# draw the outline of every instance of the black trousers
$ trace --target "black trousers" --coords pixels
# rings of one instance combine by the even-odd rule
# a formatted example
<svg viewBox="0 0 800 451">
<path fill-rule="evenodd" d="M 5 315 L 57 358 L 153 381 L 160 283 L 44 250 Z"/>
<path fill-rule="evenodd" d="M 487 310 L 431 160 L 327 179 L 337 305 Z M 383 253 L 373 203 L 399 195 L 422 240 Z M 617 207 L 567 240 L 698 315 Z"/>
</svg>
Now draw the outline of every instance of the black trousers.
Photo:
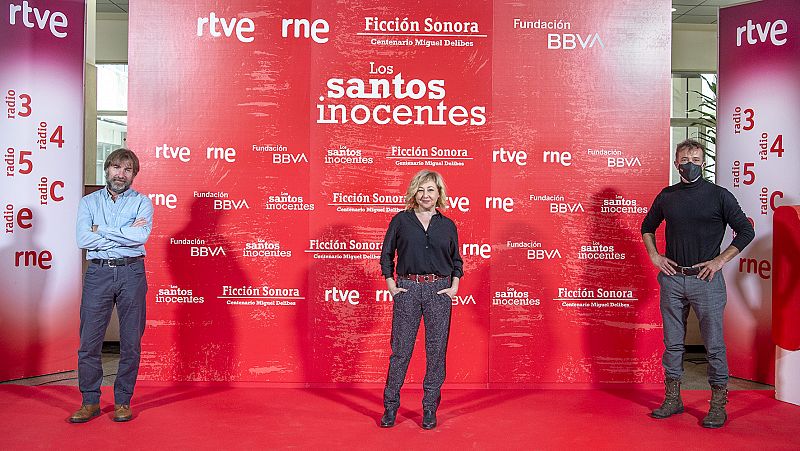
<svg viewBox="0 0 800 451">
<path fill-rule="evenodd" d="M 435 293 L 450 286 L 450 279 L 444 279 L 429 283 L 419 283 L 402 279 L 397 282 L 398 286 L 409 291 L 396 294 L 394 298 L 392 326 L 391 347 L 392 351 L 384 394 L 384 406 L 388 409 L 397 409 L 400 404 L 400 393 L 412 354 L 421 318 L 424 318 L 426 358 L 426 371 L 423 383 L 424 395 L 422 403 L 424 409 L 436 410 L 440 401 L 441 387 L 445 379 L 446 351 L 448 341 L 452 303 L 450 296 Z"/>
</svg>

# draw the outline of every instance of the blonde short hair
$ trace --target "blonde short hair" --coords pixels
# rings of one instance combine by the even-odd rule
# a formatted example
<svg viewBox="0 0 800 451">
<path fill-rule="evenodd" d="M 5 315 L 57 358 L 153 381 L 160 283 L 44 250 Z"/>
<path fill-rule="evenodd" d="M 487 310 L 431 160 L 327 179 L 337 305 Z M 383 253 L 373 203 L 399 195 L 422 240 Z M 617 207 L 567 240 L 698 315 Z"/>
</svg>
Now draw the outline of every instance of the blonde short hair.
<svg viewBox="0 0 800 451">
<path fill-rule="evenodd" d="M 443 210 L 447 208 L 446 186 L 442 177 L 438 172 L 425 169 L 418 172 L 412 179 L 409 185 L 406 195 L 406 210 L 412 210 L 418 206 L 415 197 L 417 191 L 422 184 L 433 181 L 437 188 L 439 196 L 435 207 Z"/>
</svg>

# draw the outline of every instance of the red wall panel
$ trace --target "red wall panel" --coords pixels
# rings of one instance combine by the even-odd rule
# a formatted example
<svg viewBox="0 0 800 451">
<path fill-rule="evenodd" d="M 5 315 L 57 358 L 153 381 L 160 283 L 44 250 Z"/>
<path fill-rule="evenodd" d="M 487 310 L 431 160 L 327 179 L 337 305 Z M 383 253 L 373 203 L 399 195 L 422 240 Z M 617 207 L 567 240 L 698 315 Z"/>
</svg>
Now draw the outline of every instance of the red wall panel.
<svg viewBox="0 0 800 451">
<path fill-rule="evenodd" d="M 229 380 L 325 384 L 382 383 L 388 363 L 391 308 L 378 263 L 379 247 L 391 216 L 400 209 L 408 181 L 422 167 L 432 167 L 444 175 L 453 207 L 446 212 L 458 225 L 466 272 L 454 305 L 448 357 L 448 382 L 461 384 L 651 382 L 658 380 L 661 344 L 656 282 L 637 230 L 654 196 L 667 182 L 669 90 L 669 3 L 611 1 L 503 4 L 488 2 L 346 2 L 286 2 L 257 7 L 253 2 L 174 2 L 167 5 L 144 2 L 131 10 L 129 144 L 144 160 L 137 187 L 156 196 L 156 225 L 147 251 L 150 283 L 142 378 L 161 380 Z M 421 330 L 408 382 L 421 382 L 424 366 Z M 209 158 L 208 148 L 236 149 L 229 159 Z M 295 23 L 283 19 L 307 19 L 309 33 L 294 37 Z M 211 14 L 224 20 L 213 37 L 206 21 Z M 174 147 L 190 149 L 190 157 L 173 158 Z M 239 41 L 231 18 L 245 26 Z"/>
</svg>

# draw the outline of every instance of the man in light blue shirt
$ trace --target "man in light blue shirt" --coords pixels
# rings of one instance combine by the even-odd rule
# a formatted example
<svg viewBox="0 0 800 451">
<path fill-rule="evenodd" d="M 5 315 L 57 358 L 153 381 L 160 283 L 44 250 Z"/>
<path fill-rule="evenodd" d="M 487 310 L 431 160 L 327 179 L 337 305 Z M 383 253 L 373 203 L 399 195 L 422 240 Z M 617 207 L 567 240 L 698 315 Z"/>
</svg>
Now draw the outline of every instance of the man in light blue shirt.
<svg viewBox="0 0 800 451">
<path fill-rule="evenodd" d="M 80 409 L 69 418 L 72 423 L 84 423 L 100 414 L 100 391 L 103 375 L 101 359 L 102 342 L 115 303 L 120 323 L 120 361 L 114 388 L 115 406 L 113 420 L 119 422 L 132 420 L 130 402 L 138 373 L 141 350 L 141 337 L 144 331 L 147 284 L 144 264 L 145 244 L 151 232 L 153 211 L 152 203 L 148 197 L 130 188 L 139 170 L 139 160 L 132 151 L 122 148 L 112 152 L 105 161 L 106 187 L 84 197 L 79 204 L 76 231 L 77 245 L 86 251 L 86 257 L 90 262 L 84 278 L 80 315 L 80 347 L 78 351 L 78 378 L 83 400 Z"/>
</svg>

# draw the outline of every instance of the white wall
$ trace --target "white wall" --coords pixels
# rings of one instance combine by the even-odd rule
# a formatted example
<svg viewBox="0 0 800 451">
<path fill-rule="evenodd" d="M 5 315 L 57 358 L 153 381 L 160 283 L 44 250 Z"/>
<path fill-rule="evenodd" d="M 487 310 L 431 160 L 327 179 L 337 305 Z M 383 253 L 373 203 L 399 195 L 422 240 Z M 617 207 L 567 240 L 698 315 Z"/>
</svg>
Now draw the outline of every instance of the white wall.
<svg viewBox="0 0 800 451">
<path fill-rule="evenodd" d="M 717 42 L 718 34 L 716 25 L 696 24 L 673 24 L 672 31 L 672 72 L 686 72 L 717 73 Z"/>
<path fill-rule="evenodd" d="M 102 63 L 118 63 L 127 62 L 128 58 L 128 14 L 120 14 L 98 13 L 96 25 L 96 61 Z"/>
</svg>

